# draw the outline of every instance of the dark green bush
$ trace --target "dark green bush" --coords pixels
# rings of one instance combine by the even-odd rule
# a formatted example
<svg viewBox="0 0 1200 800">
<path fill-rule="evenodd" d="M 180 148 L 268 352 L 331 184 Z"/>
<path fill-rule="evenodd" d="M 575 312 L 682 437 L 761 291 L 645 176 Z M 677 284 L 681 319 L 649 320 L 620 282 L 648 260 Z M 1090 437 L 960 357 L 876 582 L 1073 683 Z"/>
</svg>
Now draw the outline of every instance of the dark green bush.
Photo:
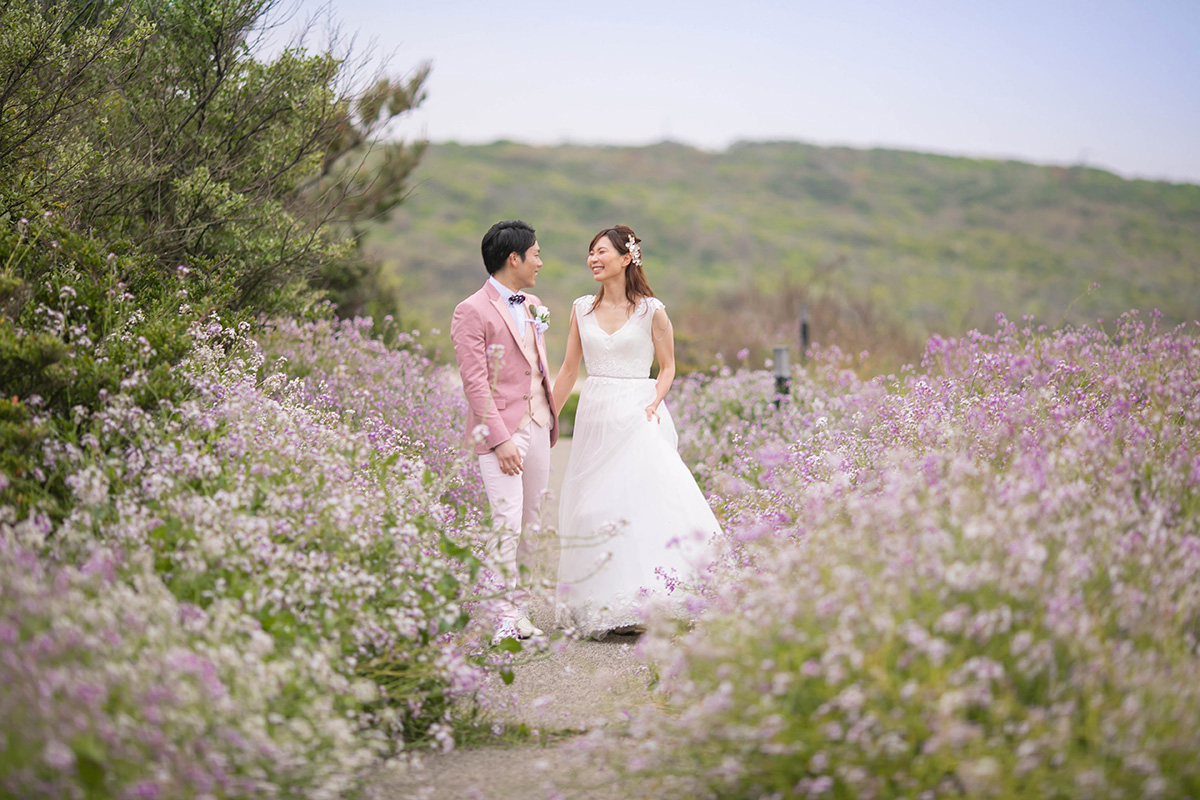
<svg viewBox="0 0 1200 800">
<path fill-rule="evenodd" d="M 124 241 L 149 256 L 168 274 L 183 263 L 204 280 L 231 288 L 219 298 L 228 306 L 280 313 L 305 307 L 317 296 L 299 290 L 304 285 L 362 305 L 372 293 L 359 288 L 374 275 L 356 245 L 360 221 L 384 215 L 404 198 L 408 176 L 423 151 L 424 143 L 374 142 L 382 128 L 423 101 L 426 66 L 404 81 L 382 77 L 360 94 L 347 92 L 349 61 L 332 53 L 289 48 L 270 60 L 258 59 L 252 48 L 257 30 L 278 0 L 71 2 L 49 4 L 15 0 L 0 6 L 0 216 L 12 221 L 54 208 L 64 223 L 108 241 Z"/>
</svg>

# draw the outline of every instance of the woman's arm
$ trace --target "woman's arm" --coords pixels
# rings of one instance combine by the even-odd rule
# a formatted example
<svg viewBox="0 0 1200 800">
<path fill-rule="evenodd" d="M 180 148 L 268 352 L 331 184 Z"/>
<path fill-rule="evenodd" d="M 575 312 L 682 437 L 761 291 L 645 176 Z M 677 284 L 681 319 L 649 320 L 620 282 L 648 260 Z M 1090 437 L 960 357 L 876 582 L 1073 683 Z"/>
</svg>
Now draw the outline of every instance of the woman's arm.
<svg viewBox="0 0 1200 800">
<path fill-rule="evenodd" d="M 652 404 L 645 408 L 647 420 L 658 419 L 657 408 L 665 398 L 673 382 L 675 375 L 675 363 L 673 333 L 673 327 L 664 308 L 660 308 L 655 311 L 651 326 L 651 331 L 655 354 L 659 367 L 656 383 L 656 397 Z"/>
<path fill-rule="evenodd" d="M 563 362 L 557 374 L 553 389 L 553 398 L 556 410 L 561 410 L 565 402 L 573 389 L 577 379 L 582 355 L 582 349 L 579 328 L 573 307 L 570 319 L 567 347 Z"/>
</svg>

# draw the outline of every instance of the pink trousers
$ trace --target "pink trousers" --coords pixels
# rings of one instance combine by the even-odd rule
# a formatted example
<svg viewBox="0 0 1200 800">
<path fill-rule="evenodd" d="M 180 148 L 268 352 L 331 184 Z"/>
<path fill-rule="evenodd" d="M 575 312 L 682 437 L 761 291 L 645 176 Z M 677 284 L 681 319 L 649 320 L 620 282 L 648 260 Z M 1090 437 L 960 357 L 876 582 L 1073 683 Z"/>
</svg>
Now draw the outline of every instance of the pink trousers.
<svg viewBox="0 0 1200 800">
<path fill-rule="evenodd" d="M 528 592 L 520 586 L 518 564 L 522 532 L 525 527 L 539 523 L 550 471 L 550 428 L 531 422 L 511 437 L 522 457 L 523 471 L 516 475 L 505 475 L 500 469 L 498 459 L 493 451 L 479 456 L 479 465 L 493 520 L 499 532 L 495 553 L 508 581 L 509 596 L 499 622 L 510 623 L 528 613 L 522 607 L 528 600 Z"/>
</svg>

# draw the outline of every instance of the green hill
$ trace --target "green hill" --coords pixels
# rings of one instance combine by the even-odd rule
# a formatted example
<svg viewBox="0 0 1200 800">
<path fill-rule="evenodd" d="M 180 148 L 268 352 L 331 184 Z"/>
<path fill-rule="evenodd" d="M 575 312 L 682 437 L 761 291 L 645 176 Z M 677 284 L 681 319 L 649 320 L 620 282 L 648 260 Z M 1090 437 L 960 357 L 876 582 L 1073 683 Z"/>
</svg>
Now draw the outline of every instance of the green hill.
<svg viewBox="0 0 1200 800">
<path fill-rule="evenodd" d="M 536 291 L 563 315 L 571 298 L 595 290 L 583 257 L 594 232 L 621 221 L 639 231 L 651 285 L 672 311 L 688 365 L 701 365 L 719 348 L 727 354 L 749 346 L 758 354 L 775 339 L 789 336 L 801 307 L 809 309 L 815 339 L 851 348 L 890 348 L 906 358 L 928 333 L 956 334 L 973 327 L 989 328 L 997 311 L 1014 318 L 1029 314 L 1048 325 L 1112 318 L 1129 309 L 1160 310 L 1169 324 L 1200 318 L 1200 186 L 1124 179 L 1098 169 L 1053 167 L 875 149 L 824 148 L 795 142 L 741 143 L 717 153 L 669 143 L 645 147 L 531 146 L 502 142 L 482 146 L 431 145 L 416 173 L 413 192 L 391 220 L 369 232 L 368 246 L 403 293 L 407 324 L 446 328 L 453 305 L 484 280 L 478 241 L 491 222 L 520 217 L 537 227 L 545 265 Z M 554 358 L 563 346 L 551 336 Z"/>
</svg>

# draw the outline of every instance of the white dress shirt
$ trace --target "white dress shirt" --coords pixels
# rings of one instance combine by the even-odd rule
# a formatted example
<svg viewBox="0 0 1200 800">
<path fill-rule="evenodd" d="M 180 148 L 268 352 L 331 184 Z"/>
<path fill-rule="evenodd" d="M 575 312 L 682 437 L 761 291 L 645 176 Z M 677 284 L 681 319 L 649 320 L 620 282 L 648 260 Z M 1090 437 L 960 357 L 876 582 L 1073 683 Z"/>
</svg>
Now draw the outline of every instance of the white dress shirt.
<svg viewBox="0 0 1200 800">
<path fill-rule="evenodd" d="M 508 303 L 508 299 L 517 293 L 507 288 L 493 277 L 489 276 L 488 281 L 498 292 L 502 300 L 507 306 L 522 340 L 525 338 L 525 330 L 530 318 L 524 304 L 512 304 Z"/>
</svg>

